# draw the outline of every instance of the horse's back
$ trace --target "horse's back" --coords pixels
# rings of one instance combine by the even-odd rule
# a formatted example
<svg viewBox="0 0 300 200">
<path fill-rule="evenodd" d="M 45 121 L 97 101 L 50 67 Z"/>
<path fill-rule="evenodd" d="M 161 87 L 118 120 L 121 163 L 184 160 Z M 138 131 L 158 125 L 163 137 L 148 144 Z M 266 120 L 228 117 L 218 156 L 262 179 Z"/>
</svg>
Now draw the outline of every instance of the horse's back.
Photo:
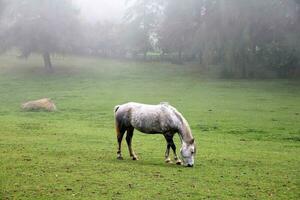
<svg viewBox="0 0 300 200">
<path fill-rule="evenodd" d="M 142 132 L 147 133 L 160 133 L 176 129 L 178 121 L 177 117 L 174 113 L 174 108 L 165 103 L 163 104 L 153 105 L 137 103 L 133 102 L 131 102 L 118 106 L 116 113 L 116 120 L 119 120 L 123 124 L 129 125 L 137 129 Z"/>
</svg>

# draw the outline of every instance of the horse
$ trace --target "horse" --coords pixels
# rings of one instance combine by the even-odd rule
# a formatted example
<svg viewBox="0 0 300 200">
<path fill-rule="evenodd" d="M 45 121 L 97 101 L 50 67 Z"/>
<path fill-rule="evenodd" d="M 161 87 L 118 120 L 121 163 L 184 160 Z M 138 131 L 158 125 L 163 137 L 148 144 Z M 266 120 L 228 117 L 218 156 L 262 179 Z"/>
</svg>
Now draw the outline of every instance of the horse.
<svg viewBox="0 0 300 200">
<path fill-rule="evenodd" d="M 192 135 L 191 130 L 187 121 L 177 109 L 167 103 L 161 103 L 157 105 L 151 105 L 131 102 L 115 106 L 114 111 L 115 121 L 115 125 L 117 136 L 118 146 L 117 155 L 117 159 L 123 160 L 121 152 L 121 145 L 123 137 L 126 131 L 126 140 L 130 156 L 134 160 L 138 160 L 138 159 L 132 148 L 132 140 L 134 129 L 147 134 L 161 134 L 165 137 L 167 144 L 165 155 L 165 162 L 170 163 L 172 162 L 169 156 L 170 152 L 170 148 L 172 148 L 174 155 L 174 159 L 178 165 L 184 164 L 186 166 L 193 167 L 194 163 L 194 158 L 196 151 L 195 141 Z M 178 132 L 181 142 L 181 147 L 180 151 L 183 162 L 179 158 L 176 153 L 176 147 L 173 140 L 173 136 Z"/>
</svg>

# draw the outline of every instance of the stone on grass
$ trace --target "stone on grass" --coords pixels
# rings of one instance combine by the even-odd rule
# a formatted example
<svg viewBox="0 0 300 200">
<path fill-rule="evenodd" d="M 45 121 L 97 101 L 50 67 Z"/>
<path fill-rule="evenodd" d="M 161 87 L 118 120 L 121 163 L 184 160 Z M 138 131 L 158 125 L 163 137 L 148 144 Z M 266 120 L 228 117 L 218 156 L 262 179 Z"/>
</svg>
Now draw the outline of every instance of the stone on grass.
<svg viewBox="0 0 300 200">
<path fill-rule="evenodd" d="M 46 111 L 53 112 L 57 110 L 56 107 L 56 106 L 53 101 L 49 98 L 44 98 L 42 99 L 36 100 L 27 102 L 22 104 L 21 106 L 24 111 Z"/>
</svg>

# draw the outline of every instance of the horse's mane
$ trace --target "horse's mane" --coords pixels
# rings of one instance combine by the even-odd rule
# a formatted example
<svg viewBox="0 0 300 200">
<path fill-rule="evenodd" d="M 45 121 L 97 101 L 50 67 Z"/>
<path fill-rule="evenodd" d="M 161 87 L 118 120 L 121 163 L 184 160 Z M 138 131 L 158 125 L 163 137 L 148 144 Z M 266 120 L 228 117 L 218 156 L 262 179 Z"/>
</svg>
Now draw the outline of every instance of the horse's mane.
<svg viewBox="0 0 300 200">
<path fill-rule="evenodd" d="M 187 121 L 183 116 L 176 108 L 172 106 L 167 102 L 161 102 L 160 105 L 165 106 L 172 110 L 177 117 L 180 121 L 182 123 L 182 127 L 180 129 L 182 130 L 178 130 L 182 133 L 180 133 L 183 139 L 187 142 L 192 141 L 193 139 L 192 133 L 189 125 Z"/>
<path fill-rule="evenodd" d="M 168 106 L 171 105 L 167 102 L 160 102 L 160 105 L 164 105 Z"/>
</svg>

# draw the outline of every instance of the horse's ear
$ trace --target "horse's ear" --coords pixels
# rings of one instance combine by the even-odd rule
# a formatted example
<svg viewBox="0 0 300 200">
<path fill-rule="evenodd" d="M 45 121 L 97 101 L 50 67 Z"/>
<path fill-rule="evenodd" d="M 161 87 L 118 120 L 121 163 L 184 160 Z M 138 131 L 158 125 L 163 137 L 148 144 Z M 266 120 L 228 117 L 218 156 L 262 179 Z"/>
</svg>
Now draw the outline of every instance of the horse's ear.
<svg viewBox="0 0 300 200">
<path fill-rule="evenodd" d="M 194 144 L 194 139 L 195 138 L 191 139 L 190 144 Z"/>
</svg>

